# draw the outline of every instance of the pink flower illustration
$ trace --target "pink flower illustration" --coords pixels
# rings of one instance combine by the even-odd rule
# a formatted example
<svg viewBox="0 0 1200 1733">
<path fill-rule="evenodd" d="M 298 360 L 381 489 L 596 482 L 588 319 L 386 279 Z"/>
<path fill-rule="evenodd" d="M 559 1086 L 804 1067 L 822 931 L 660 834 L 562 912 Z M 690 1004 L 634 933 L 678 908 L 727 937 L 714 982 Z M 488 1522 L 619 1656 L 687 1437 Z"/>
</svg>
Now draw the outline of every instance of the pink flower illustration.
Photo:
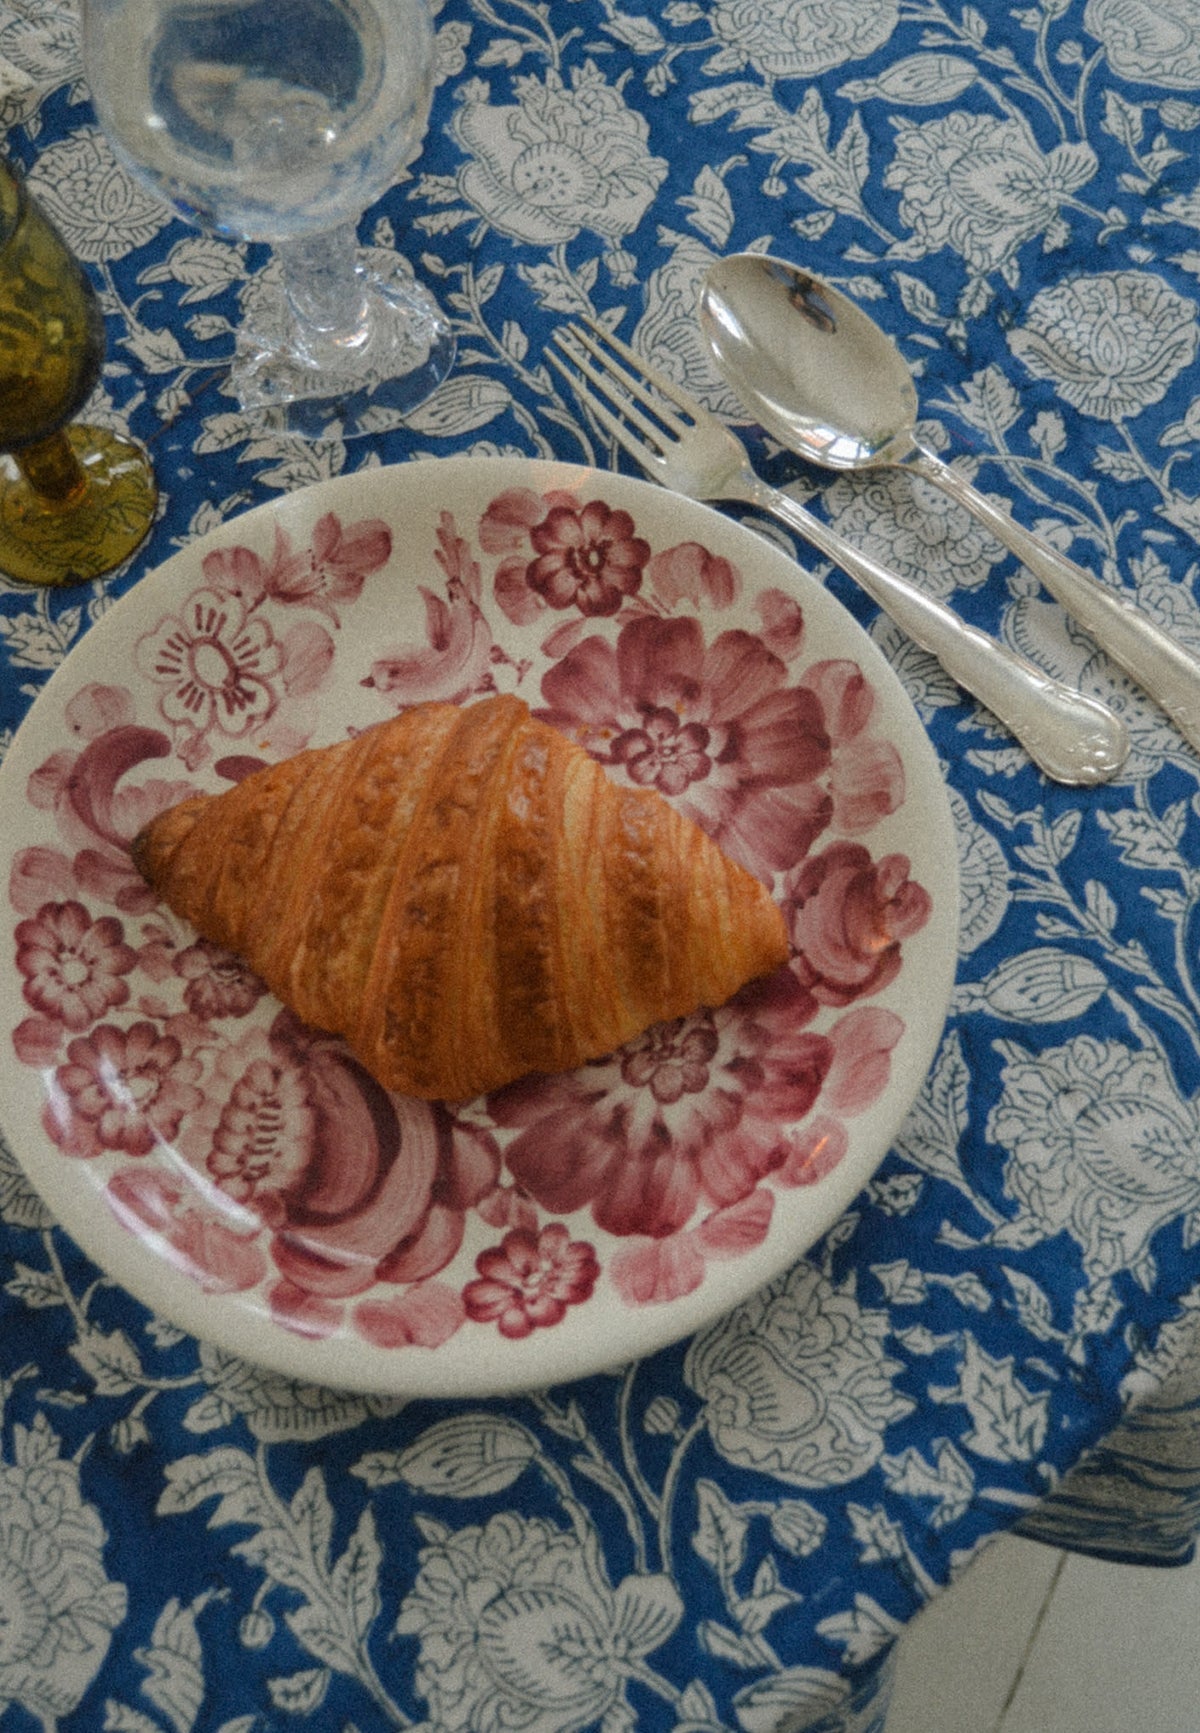
<svg viewBox="0 0 1200 1733">
<path fill-rule="evenodd" d="M 895 853 L 876 862 L 862 844 L 840 841 L 802 863 L 784 881 L 782 903 L 797 956 L 793 966 L 798 977 L 819 1004 L 841 1006 L 883 989 L 900 971 L 902 941 L 918 931 L 928 920 L 932 905 L 928 892 L 909 878 L 909 858 Z"/>
<path fill-rule="evenodd" d="M 479 1322 L 495 1321 L 502 1336 L 522 1339 L 535 1329 L 560 1323 L 569 1306 L 589 1300 L 600 1271 L 594 1248 L 587 1242 L 571 1240 L 563 1223 L 552 1223 L 537 1232 L 515 1228 L 506 1233 L 500 1245 L 480 1253 L 475 1262 L 480 1277 L 467 1284 L 462 1294 L 468 1316 Z"/>
<path fill-rule="evenodd" d="M 282 574 L 270 594 L 288 604 L 305 604 L 326 613 L 336 626 L 339 622 L 336 604 L 354 603 L 361 593 L 366 577 L 384 566 L 391 556 L 392 532 L 382 520 L 364 520 L 344 530 L 336 513 L 325 513 L 315 525 L 310 550 Z"/>
<path fill-rule="evenodd" d="M 766 1237 L 774 1210 L 774 1193 L 761 1186 L 736 1203 L 714 1211 L 695 1226 L 658 1239 L 634 1237 L 614 1254 L 608 1272 L 614 1288 L 627 1305 L 666 1304 L 686 1296 L 702 1284 L 707 1261 L 741 1257 L 761 1244 Z"/>
<path fill-rule="evenodd" d="M 261 980 L 237 956 L 202 938 L 176 954 L 173 964 L 174 973 L 185 981 L 184 1002 L 189 1012 L 202 1019 L 245 1016 L 252 1010 L 266 990 Z"/>
<path fill-rule="evenodd" d="M 518 1133 L 505 1154 L 511 1177 L 548 1211 L 561 1216 L 590 1205 L 597 1224 L 612 1234 L 661 1237 L 686 1225 L 702 1202 L 720 1206 L 744 1197 L 781 1159 L 778 1118 L 800 1119 L 812 1107 L 833 1057 L 827 1038 L 802 1031 L 806 996 L 789 971 L 783 969 L 721 1008 L 653 1027 L 608 1059 L 564 1076 L 514 1084 L 489 1099 L 494 1118 Z"/>
<path fill-rule="evenodd" d="M 147 760 L 164 757 L 171 748 L 166 733 L 122 721 L 93 734 L 89 726 L 71 726 L 88 741 L 81 751 L 56 751 L 30 776 L 26 790 L 30 806 L 52 815 L 70 854 L 43 845 L 19 851 L 14 860 L 9 883 L 10 900 L 20 913 L 34 914 L 45 901 L 69 899 L 77 893 L 107 901 L 129 913 L 144 912 L 154 905 L 154 894 L 135 869 L 129 855 L 129 841 L 154 815 L 195 791 L 190 783 L 155 776 L 135 786 L 124 781 L 130 771 Z M 68 725 L 78 723 L 83 715 L 93 724 L 102 710 L 121 714 L 122 689 L 90 688 L 87 706 L 68 705 Z"/>
<path fill-rule="evenodd" d="M 660 1104 L 673 1105 L 689 1094 L 697 1094 L 708 1085 L 710 1064 L 719 1047 L 719 1035 L 709 1018 L 694 1018 L 655 1025 L 627 1044 L 624 1069 L 627 1080 L 637 1088 L 647 1088 Z"/>
<path fill-rule="evenodd" d="M 353 1313 L 354 1327 L 362 1337 L 378 1346 L 390 1349 L 414 1346 L 432 1349 L 441 1346 L 465 1322 L 466 1310 L 461 1295 L 447 1284 L 431 1281 L 412 1287 L 397 1295 L 381 1299 L 367 1298 L 358 1304 Z"/>
<path fill-rule="evenodd" d="M 721 1009 L 657 1026 L 606 1059 L 569 1075 L 518 1082 L 489 1098 L 495 1122 L 517 1132 L 504 1157 L 510 1175 L 545 1211 L 562 1216 L 589 1206 L 597 1225 L 616 1236 L 662 1239 L 690 1225 L 699 1210 L 720 1212 L 743 1202 L 769 1175 L 782 1185 L 808 1184 L 841 1159 L 847 1145 L 827 1126 L 813 1132 L 831 1114 L 860 1113 L 887 1084 L 892 1050 L 904 1025 L 888 1011 L 850 1013 L 825 1034 L 803 1028 L 816 1009 L 814 998 L 788 968 L 744 990 Z"/>
<path fill-rule="evenodd" d="M 655 554 L 648 564 L 647 571 L 651 588 L 668 609 L 674 609 L 682 600 L 698 607 L 729 608 L 741 591 L 741 574 L 726 558 L 713 554 L 698 543 L 685 542 Z"/>
<path fill-rule="evenodd" d="M 268 1271 L 265 1255 L 257 1240 L 257 1223 L 241 1221 L 207 1202 L 187 1182 L 156 1168 L 141 1166 L 119 1170 L 108 1181 L 105 1197 L 116 1218 L 138 1237 L 151 1242 L 171 1264 L 193 1278 L 207 1293 L 243 1292 L 257 1285 Z"/>
<path fill-rule="evenodd" d="M 74 738 L 86 743 L 115 728 L 132 723 L 135 718 L 135 708 L 129 688 L 91 682 L 81 687 L 64 706 L 64 718 L 68 734 Z"/>
<path fill-rule="evenodd" d="M 508 617 L 518 624 L 529 624 L 545 606 L 557 610 L 572 608 L 589 617 L 615 614 L 626 600 L 638 592 L 652 549 L 638 534 L 630 514 L 595 500 L 582 505 L 567 493 L 540 496 L 526 490 L 514 490 L 493 501 L 480 525 L 480 538 L 485 551 L 506 553 L 494 576 L 495 597 Z"/>
<path fill-rule="evenodd" d="M 579 508 L 555 507 L 531 532 L 531 542 L 537 557 L 525 574 L 530 587 L 556 609 L 575 606 L 587 616 L 615 613 L 624 598 L 638 591 L 650 546 L 636 535 L 633 520 L 625 510 L 612 510 L 600 501 L 592 501 Z"/>
<path fill-rule="evenodd" d="M 877 701 L 872 687 L 855 662 L 836 658 L 811 665 L 805 672 L 801 686 L 819 698 L 831 749 L 831 763 L 828 781 L 832 821 L 842 832 L 863 833 L 902 805 L 906 785 L 901 757 L 891 740 L 871 729 Z"/>
<path fill-rule="evenodd" d="M 614 739 L 610 750 L 611 762 L 622 765 L 631 781 L 641 786 L 653 786 L 666 795 L 682 795 L 692 782 L 705 779 L 713 769 L 713 761 L 708 749 L 713 743 L 712 730 L 700 722 L 683 723 L 675 709 L 647 706 L 643 713 L 640 727 L 627 729 Z"/>
<path fill-rule="evenodd" d="M 290 605 L 304 605 L 322 612 L 337 626 L 340 622 L 336 604 L 357 601 L 366 577 L 386 564 L 392 552 L 391 529 L 381 520 L 363 520 L 344 529 L 336 513 L 325 513 L 316 523 L 309 549 L 296 553 L 286 532 L 277 525 L 271 558 L 265 559 L 249 548 L 240 546 L 215 551 L 205 556 L 201 566 L 207 586 L 215 592 L 241 601 L 250 612 L 267 599 Z"/>
<path fill-rule="evenodd" d="M 185 1115 L 200 1107 L 202 1097 L 195 1085 L 202 1071 L 199 1059 L 184 1056 L 179 1041 L 147 1021 L 138 1021 L 127 1030 L 105 1023 L 68 1043 L 66 1062 L 54 1070 L 43 1115 L 44 1128 L 65 1154 L 87 1158 L 107 1149 L 141 1157 L 174 1138 Z"/>
<path fill-rule="evenodd" d="M 238 594 L 201 588 L 191 594 L 179 615 L 168 615 L 135 645 L 138 670 L 160 688 L 159 708 L 168 721 L 204 734 L 214 727 L 234 738 L 243 737 L 272 713 L 278 702 L 277 680 L 283 660 L 282 650 L 265 618 L 250 614 Z"/>
<path fill-rule="evenodd" d="M 556 490 L 543 494 L 523 487 L 507 490 L 491 501 L 479 523 L 479 542 L 484 551 L 490 555 L 529 554 L 531 530 L 555 507 L 572 510 L 577 503 L 575 495 L 567 490 Z"/>
<path fill-rule="evenodd" d="M 875 693 L 855 663 L 842 660 L 814 664 L 796 684 L 788 684 L 786 664 L 759 639 L 743 630 L 726 630 L 706 646 L 701 624 L 691 616 L 668 620 L 647 614 L 623 624 L 615 646 L 595 636 L 576 644 L 543 676 L 544 718 L 577 740 L 620 776 L 668 795 L 729 854 L 761 877 L 794 865 L 829 825 L 858 833 L 901 805 L 904 793 L 903 765 L 893 743 L 872 731 Z"/>
<path fill-rule="evenodd" d="M 93 920 L 83 905 L 75 900 L 44 904 L 35 917 L 21 921 L 15 930 L 17 968 L 24 978 L 23 994 L 30 1006 L 74 1032 L 82 1031 L 112 1008 L 129 999 L 127 977 L 137 963 L 136 953 L 124 942 L 123 926 L 117 919 L 107 916 Z"/>
<path fill-rule="evenodd" d="M 500 1161 L 492 1135 L 459 1125 L 443 1107 L 389 1095 L 332 1039 L 307 1030 L 285 1011 L 268 1032 L 252 1029 L 219 1051 L 202 1103 L 179 1132 L 178 1149 L 195 1174 L 196 1190 L 270 1229 L 270 1257 L 280 1277 L 271 1291 L 271 1307 L 293 1327 L 312 1331 L 341 1322 L 341 1303 L 381 1283 L 423 1283 L 450 1262 L 462 1241 L 466 1214 L 496 1186 Z"/>
<path fill-rule="evenodd" d="M 785 664 L 752 635 L 740 630 L 725 631 L 707 646 L 701 625 L 693 616 L 667 620 L 649 615 L 625 623 L 615 644 L 590 636 L 571 650 L 542 677 L 543 718 L 577 740 L 622 778 L 664 792 L 734 858 L 762 877 L 794 864 L 833 818 L 835 798 L 831 785 L 835 750 L 820 692 L 804 684 L 788 686 Z"/>
<path fill-rule="evenodd" d="M 316 1134 L 316 1116 L 302 1067 L 283 1045 L 271 1042 L 262 1031 L 250 1030 L 236 1045 L 222 1049 L 202 1106 L 191 1117 L 179 1140 L 180 1151 L 224 1194 L 253 1213 L 256 1219 L 277 1223 L 285 1217 L 287 1192 L 304 1174 L 312 1157 Z"/>
<path fill-rule="evenodd" d="M 238 600 L 251 613 L 274 591 L 282 574 L 291 566 L 299 564 L 286 533 L 276 525 L 272 557 L 266 560 L 253 549 L 240 545 L 214 551 L 204 556 L 201 566 L 206 585 L 211 592 Z"/>
</svg>

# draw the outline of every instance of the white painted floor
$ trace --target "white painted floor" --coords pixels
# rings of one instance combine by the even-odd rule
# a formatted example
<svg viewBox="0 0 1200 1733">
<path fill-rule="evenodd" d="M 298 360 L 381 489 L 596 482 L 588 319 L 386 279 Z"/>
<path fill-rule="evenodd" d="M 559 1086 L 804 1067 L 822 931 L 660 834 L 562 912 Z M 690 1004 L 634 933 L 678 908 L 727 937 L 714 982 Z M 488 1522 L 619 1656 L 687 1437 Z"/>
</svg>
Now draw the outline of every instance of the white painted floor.
<svg viewBox="0 0 1200 1733">
<path fill-rule="evenodd" d="M 910 1626 L 900 1643 L 897 1679 L 885 1733 L 1200 1733 L 1200 1561 L 1182 1568 L 1156 1569 L 1104 1563 L 1006 1536 L 978 1556 L 966 1573 Z"/>
</svg>

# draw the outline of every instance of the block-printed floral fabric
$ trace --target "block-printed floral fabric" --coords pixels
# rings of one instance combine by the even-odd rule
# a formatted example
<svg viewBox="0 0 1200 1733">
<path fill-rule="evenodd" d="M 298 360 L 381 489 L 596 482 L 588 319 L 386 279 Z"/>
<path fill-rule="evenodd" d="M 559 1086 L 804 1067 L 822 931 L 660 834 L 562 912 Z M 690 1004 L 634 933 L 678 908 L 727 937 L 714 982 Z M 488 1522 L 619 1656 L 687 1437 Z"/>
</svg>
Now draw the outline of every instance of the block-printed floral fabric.
<svg viewBox="0 0 1200 1733">
<path fill-rule="evenodd" d="M 828 580 L 893 662 L 940 754 L 959 831 L 964 913 L 958 981 L 943 1044 L 896 1147 L 841 1221 L 790 1273 L 691 1340 L 616 1374 L 503 1402 L 409 1403 L 298 1386 L 181 1335 L 104 1280 L 54 1226 L 8 1151 L 0 1152 L 0 1726 L 77 1733 L 238 1733 L 429 1726 L 450 1733 L 879 1729 L 889 1651 L 907 1620 L 995 1534 L 1030 1514 L 1122 1419 L 1161 1388 L 1182 1425 L 1200 1267 L 1200 764 L 1163 718 L 960 509 L 897 476 L 821 478 L 746 428 L 757 461 L 860 543 L 1123 713 L 1135 747 L 1120 781 L 1087 795 L 1045 784 L 999 728 L 834 573 Z M 1014 7 L 894 0 L 435 0 L 439 84 L 422 152 L 360 226 L 366 244 L 411 255 L 456 318 L 460 357 L 450 382 L 410 418 L 363 442 L 301 444 L 257 430 L 221 390 L 234 327 L 253 306 L 266 255 L 177 223 L 118 166 L 89 109 L 73 11 L 64 0 L 0 0 L 0 127 L 38 195 L 94 278 L 108 322 L 108 361 L 88 413 L 151 443 L 163 501 L 154 537 L 115 580 L 83 592 L 29 593 L 0 578 L 0 744 L 110 599 L 177 548 L 251 505 L 362 465 L 463 452 L 615 462 L 541 355 L 551 331 L 578 312 L 600 315 L 722 414 L 738 408 L 706 358 L 694 319 L 701 273 L 723 251 L 767 247 L 831 277 L 893 334 L 917 374 L 924 436 L 975 480 L 1199 650 L 1200 6 L 1196 0 L 1036 0 Z M 1122 1552 L 1113 1455 L 1099 1459 L 1107 1503 L 1078 1527 L 1086 1544 Z M 1196 1489 L 1157 1442 L 1153 1499 L 1193 1509 Z M 116 1004 L 125 959 L 101 931 L 89 992 Z M 215 991 L 213 960 L 197 955 L 195 992 Z M 87 1023 L 97 1010 L 83 995 L 60 1010 Z M 1053 1537 L 1071 1540 L 1070 1505 L 1060 1501 Z"/>
</svg>

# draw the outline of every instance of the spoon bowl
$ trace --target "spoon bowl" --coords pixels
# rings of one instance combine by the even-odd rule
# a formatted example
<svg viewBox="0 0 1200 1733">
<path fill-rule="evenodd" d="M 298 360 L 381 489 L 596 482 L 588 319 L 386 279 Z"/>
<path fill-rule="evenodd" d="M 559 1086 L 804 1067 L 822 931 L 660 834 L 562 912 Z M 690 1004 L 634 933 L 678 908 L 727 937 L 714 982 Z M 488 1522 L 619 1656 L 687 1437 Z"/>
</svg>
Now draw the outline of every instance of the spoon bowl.
<svg viewBox="0 0 1200 1733">
<path fill-rule="evenodd" d="M 1106 653 L 1162 707 L 1188 742 L 1200 752 L 1200 660 L 1153 621 L 1129 592 L 1095 577 L 974 488 L 964 475 L 918 441 L 916 430 L 918 399 L 909 368 L 895 343 L 850 298 L 803 268 L 763 254 L 739 254 L 717 260 L 705 275 L 698 318 L 716 365 L 750 414 L 783 445 L 816 464 L 840 470 L 904 467 L 954 498 L 1020 559 Z"/>
<path fill-rule="evenodd" d="M 721 373 L 764 428 L 787 447 L 823 466 L 842 470 L 889 465 L 905 461 L 914 446 L 918 398 L 908 366 L 892 339 L 858 306 L 838 290 L 804 270 L 761 254 L 724 257 L 709 269 L 700 299 L 700 325 Z"/>
</svg>

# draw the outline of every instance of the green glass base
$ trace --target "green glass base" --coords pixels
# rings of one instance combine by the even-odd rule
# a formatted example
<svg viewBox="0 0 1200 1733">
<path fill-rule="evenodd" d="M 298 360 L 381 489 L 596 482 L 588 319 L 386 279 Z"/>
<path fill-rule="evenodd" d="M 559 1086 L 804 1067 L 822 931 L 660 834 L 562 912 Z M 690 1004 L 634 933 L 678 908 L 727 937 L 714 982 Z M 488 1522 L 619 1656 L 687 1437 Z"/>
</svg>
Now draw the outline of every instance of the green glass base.
<svg viewBox="0 0 1200 1733">
<path fill-rule="evenodd" d="M 82 584 L 114 570 L 139 546 L 154 521 L 158 493 L 149 459 L 142 447 L 106 429 L 72 424 L 64 433 L 81 473 L 81 482 L 61 499 L 39 493 L 11 459 L 0 476 L 0 572 L 18 583 L 46 587 Z"/>
</svg>

